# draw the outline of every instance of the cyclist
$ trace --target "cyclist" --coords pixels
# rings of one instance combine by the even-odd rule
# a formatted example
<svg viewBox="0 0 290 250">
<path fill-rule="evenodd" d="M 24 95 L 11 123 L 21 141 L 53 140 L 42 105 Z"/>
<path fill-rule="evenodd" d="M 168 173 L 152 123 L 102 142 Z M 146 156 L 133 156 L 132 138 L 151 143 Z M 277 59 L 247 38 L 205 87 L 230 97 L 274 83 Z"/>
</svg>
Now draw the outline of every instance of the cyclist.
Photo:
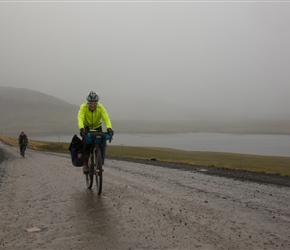
<svg viewBox="0 0 290 250">
<path fill-rule="evenodd" d="M 112 124 L 108 113 L 103 105 L 99 101 L 99 96 L 95 91 L 90 91 L 87 95 L 86 100 L 88 101 L 80 105 L 78 113 L 78 127 L 80 131 L 80 135 L 84 138 L 85 133 L 91 129 L 96 130 L 102 132 L 102 121 L 105 125 L 108 133 L 113 137 L 114 133 L 112 129 Z M 84 143 L 84 159 L 83 170 L 84 174 L 89 171 L 88 162 L 90 151 L 90 145 Z M 102 160 L 102 164 L 104 165 L 105 156 L 106 148 L 106 140 L 101 146 Z"/>
<path fill-rule="evenodd" d="M 20 155 L 23 155 L 21 154 L 23 146 L 26 145 L 26 147 L 28 143 L 28 139 L 27 135 L 23 132 L 25 131 L 21 131 L 21 132 L 18 138 L 18 142 L 20 147 Z"/>
</svg>

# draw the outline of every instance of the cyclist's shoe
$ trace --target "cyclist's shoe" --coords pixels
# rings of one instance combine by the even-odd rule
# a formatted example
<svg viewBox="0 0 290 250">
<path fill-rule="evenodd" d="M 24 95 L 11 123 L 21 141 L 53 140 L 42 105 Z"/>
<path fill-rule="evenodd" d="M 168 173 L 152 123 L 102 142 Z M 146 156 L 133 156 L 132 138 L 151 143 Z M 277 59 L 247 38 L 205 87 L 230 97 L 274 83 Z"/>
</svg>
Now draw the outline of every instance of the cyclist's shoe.
<svg viewBox="0 0 290 250">
<path fill-rule="evenodd" d="M 85 174 L 89 173 L 90 169 L 88 166 L 83 166 L 83 173 Z"/>
</svg>

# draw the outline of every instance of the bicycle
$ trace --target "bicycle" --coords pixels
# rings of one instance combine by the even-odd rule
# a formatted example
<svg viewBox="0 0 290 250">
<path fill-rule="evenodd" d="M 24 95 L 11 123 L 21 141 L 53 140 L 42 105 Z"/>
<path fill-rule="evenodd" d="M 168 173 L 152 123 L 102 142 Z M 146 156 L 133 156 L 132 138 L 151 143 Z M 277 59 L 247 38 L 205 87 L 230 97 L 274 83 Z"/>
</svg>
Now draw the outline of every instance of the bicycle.
<svg viewBox="0 0 290 250">
<path fill-rule="evenodd" d="M 27 143 L 23 143 L 20 145 L 21 151 L 21 156 L 24 157 L 25 157 L 25 153 L 27 145 Z"/>
<path fill-rule="evenodd" d="M 112 137 L 106 132 L 102 132 L 94 130 L 91 130 L 86 133 L 85 138 L 85 143 L 90 144 L 92 144 L 90 151 L 89 159 L 88 164 L 89 168 L 89 172 L 85 174 L 87 187 L 88 189 L 92 189 L 94 177 L 95 175 L 95 179 L 98 195 L 100 195 L 102 191 L 103 172 L 102 165 L 102 160 L 101 147 L 100 149 L 101 144 L 106 143 L 107 139 L 111 141 Z"/>
</svg>

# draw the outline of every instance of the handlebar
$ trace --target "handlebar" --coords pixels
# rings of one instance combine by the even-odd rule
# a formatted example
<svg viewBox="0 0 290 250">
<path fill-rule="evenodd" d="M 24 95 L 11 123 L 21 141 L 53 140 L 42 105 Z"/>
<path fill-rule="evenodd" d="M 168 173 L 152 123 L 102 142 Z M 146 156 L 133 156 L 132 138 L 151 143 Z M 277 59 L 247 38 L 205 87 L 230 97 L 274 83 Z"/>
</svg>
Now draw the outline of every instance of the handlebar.
<svg viewBox="0 0 290 250">
<path fill-rule="evenodd" d="M 86 131 L 85 138 L 85 142 L 88 144 L 100 144 L 104 141 L 109 140 L 111 143 L 112 137 L 109 133 L 105 132 L 101 132 L 96 130 L 88 130 L 90 131 Z"/>
</svg>

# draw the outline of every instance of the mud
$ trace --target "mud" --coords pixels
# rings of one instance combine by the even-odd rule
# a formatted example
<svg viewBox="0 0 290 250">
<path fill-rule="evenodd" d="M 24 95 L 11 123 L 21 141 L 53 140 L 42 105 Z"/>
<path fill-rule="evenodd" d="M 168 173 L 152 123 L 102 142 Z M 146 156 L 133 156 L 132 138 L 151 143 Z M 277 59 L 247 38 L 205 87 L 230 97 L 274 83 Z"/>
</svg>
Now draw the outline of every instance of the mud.
<svg viewBox="0 0 290 250">
<path fill-rule="evenodd" d="M 211 173 L 212 169 L 199 166 L 188 166 L 148 161 L 124 161 L 124 159 L 107 159 L 105 164 L 103 193 L 100 197 L 95 190 L 89 191 L 85 188 L 85 179 L 80 168 L 72 167 L 68 154 L 43 153 L 27 149 L 26 158 L 20 158 L 18 149 L 0 143 L 2 161 L 0 165 L 1 180 L 0 193 L 0 219 L 1 223 L 0 236 L 0 249 L 218 249 L 290 249 L 290 203 L 289 199 L 290 189 L 286 184 L 278 185 L 276 179 L 273 183 L 269 181 L 257 182 L 253 180 L 249 181 L 230 173 L 230 178 Z M 223 168 L 213 171 L 225 171 Z M 284 179 L 279 183 L 285 183 Z"/>
</svg>

